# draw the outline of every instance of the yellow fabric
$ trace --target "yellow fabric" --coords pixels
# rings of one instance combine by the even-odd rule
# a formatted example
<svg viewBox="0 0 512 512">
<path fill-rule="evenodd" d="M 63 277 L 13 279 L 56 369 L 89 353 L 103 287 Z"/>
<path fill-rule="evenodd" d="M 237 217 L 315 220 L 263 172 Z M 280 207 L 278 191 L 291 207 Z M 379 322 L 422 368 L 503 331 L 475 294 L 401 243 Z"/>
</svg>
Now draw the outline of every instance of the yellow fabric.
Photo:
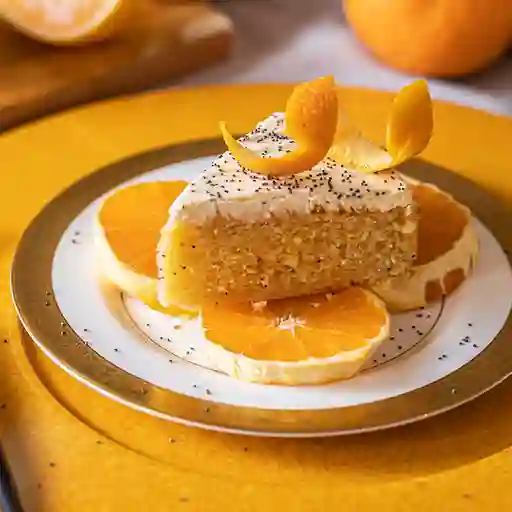
<svg viewBox="0 0 512 512">
<path fill-rule="evenodd" d="M 402 512 L 507 510 L 512 504 L 512 410 L 510 406 L 511 380 L 473 403 L 435 419 L 404 428 L 362 436 L 317 440 L 271 440 L 224 435 L 178 426 L 143 415 L 109 401 L 70 378 L 37 353 L 35 366 L 45 378 L 45 387 L 37 377 L 22 348 L 8 287 L 10 259 L 22 230 L 41 207 L 63 188 L 100 166 L 146 149 L 176 142 L 218 135 L 218 120 L 225 119 L 234 131 L 248 131 L 255 121 L 284 106 L 290 88 L 286 86 L 210 87 L 194 91 L 178 90 L 120 99 L 71 111 L 0 135 L 2 214 L 0 218 L 1 303 L 0 328 L 0 420 L 2 442 L 7 448 L 27 511 L 49 512 L 216 511 L 379 511 Z M 512 204 L 512 119 L 498 118 L 484 113 L 438 103 L 435 107 L 435 135 L 424 157 L 460 172 L 495 192 L 501 198 Z M 342 91 L 344 101 L 368 136 L 379 141 L 384 139 L 384 119 L 392 97 L 383 93 L 349 89 Z"/>
</svg>

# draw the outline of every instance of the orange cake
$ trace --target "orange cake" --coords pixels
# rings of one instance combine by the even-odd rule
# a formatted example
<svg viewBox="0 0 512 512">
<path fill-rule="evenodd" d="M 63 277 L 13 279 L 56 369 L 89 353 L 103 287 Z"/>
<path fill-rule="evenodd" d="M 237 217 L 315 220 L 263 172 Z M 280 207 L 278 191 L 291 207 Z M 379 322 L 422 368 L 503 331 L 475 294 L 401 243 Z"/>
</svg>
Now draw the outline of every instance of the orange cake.
<svg viewBox="0 0 512 512">
<path fill-rule="evenodd" d="M 411 191 L 399 174 L 393 171 L 372 174 L 347 169 L 326 157 L 310 170 L 290 176 L 272 177 L 253 172 L 241 166 L 229 151 L 214 160 L 195 181 L 190 184 L 171 207 L 169 221 L 162 231 L 158 254 L 160 273 L 159 298 L 163 304 L 195 305 L 214 295 L 228 295 L 235 299 L 259 301 L 337 290 L 354 283 L 369 284 L 388 276 L 398 276 L 411 266 L 416 250 L 416 214 Z M 256 126 L 255 130 L 240 139 L 245 146 L 262 155 L 270 157 L 292 151 L 296 143 L 285 134 L 285 115 L 277 112 Z"/>
</svg>

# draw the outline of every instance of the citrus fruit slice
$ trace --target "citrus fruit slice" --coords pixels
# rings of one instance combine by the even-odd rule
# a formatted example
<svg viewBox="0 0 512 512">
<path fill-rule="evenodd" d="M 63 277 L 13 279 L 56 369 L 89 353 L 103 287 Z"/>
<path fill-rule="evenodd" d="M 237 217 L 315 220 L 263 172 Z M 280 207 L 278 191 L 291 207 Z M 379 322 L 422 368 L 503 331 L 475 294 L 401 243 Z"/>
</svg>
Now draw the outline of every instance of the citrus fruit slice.
<svg viewBox="0 0 512 512">
<path fill-rule="evenodd" d="M 131 9 L 132 0 L 20 0 L 1 0 L 0 5 L 0 16 L 9 22 L 22 32 L 32 37 L 47 43 L 56 44 L 74 44 L 103 39 L 109 36 L 121 26 Z"/>
<path fill-rule="evenodd" d="M 233 138 L 224 123 L 219 124 L 225 142 L 235 159 L 245 168 L 268 176 L 282 176 L 295 174 L 310 169 L 324 158 L 333 142 L 337 124 L 338 102 L 334 81 L 332 77 L 324 77 L 300 85 L 295 88 L 287 102 L 285 114 L 286 126 L 286 132 L 297 144 L 297 149 L 280 157 L 263 157 L 244 146 Z"/>
<path fill-rule="evenodd" d="M 382 298 L 391 311 L 404 311 L 418 308 L 452 293 L 467 277 L 476 260 L 478 253 L 478 240 L 471 221 L 471 213 L 469 209 L 456 201 L 448 194 L 431 184 L 412 182 L 413 196 L 419 207 L 420 214 L 418 226 L 418 252 L 416 260 L 411 270 L 408 274 L 390 279 L 375 286 L 372 290 Z"/>
<path fill-rule="evenodd" d="M 381 148 L 362 136 L 356 129 L 345 124 L 338 128 L 333 145 L 329 151 L 328 156 L 348 168 L 370 173 L 382 171 L 398 166 L 423 151 L 429 143 L 433 129 L 433 121 L 432 104 L 427 83 L 423 80 L 419 80 L 404 87 L 396 96 L 386 125 L 386 149 Z"/>
<path fill-rule="evenodd" d="M 97 214 L 95 236 L 98 258 L 102 274 L 112 283 L 125 293 L 140 300 L 152 308 L 174 315 L 192 315 L 193 312 L 175 307 L 161 308 L 157 298 L 157 275 L 156 252 L 161 229 L 167 221 L 169 207 L 188 184 L 183 181 L 158 181 L 138 184 L 119 189 L 105 199 Z"/>
<path fill-rule="evenodd" d="M 376 349 L 389 336 L 389 317 L 384 305 L 375 295 L 361 288 L 352 287 L 333 295 L 310 296 L 258 304 L 233 304 L 218 302 L 203 308 L 202 318 L 205 335 L 212 343 L 211 354 L 205 354 L 205 360 L 210 361 L 209 366 L 242 380 L 289 385 L 314 384 L 349 378 L 355 375 Z"/>
</svg>

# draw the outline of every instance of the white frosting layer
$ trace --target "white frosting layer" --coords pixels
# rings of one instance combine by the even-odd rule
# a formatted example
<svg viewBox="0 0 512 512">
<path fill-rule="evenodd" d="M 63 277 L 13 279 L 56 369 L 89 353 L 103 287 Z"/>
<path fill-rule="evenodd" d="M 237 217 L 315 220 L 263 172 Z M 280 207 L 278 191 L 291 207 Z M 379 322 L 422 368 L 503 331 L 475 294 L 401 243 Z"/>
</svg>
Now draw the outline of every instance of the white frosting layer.
<svg viewBox="0 0 512 512">
<path fill-rule="evenodd" d="M 396 207 L 406 207 L 412 203 L 412 195 L 404 180 L 396 172 L 369 174 L 347 169 L 330 159 L 326 158 L 310 170 L 289 177 L 270 178 L 243 168 L 233 157 L 230 152 L 226 152 L 212 162 L 196 181 L 191 183 L 172 206 L 170 222 L 180 218 L 195 223 L 201 223 L 212 216 L 221 215 L 249 221 L 290 212 L 307 213 L 319 206 L 329 211 L 350 210 L 388 211 Z M 274 157 L 293 150 L 297 145 L 285 135 L 284 113 L 276 113 L 257 125 L 256 129 L 240 139 L 243 145 L 265 157 Z"/>
</svg>

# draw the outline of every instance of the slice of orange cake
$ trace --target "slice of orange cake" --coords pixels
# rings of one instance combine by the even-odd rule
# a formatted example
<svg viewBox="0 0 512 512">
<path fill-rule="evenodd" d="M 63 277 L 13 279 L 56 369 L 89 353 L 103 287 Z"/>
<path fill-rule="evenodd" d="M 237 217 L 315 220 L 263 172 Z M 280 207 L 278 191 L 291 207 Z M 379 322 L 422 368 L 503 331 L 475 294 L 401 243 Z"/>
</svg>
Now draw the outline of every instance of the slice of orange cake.
<svg viewBox="0 0 512 512">
<path fill-rule="evenodd" d="M 369 174 L 348 170 L 326 158 L 309 171 L 288 177 L 271 178 L 246 170 L 227 152 L 215 160 L 198 179 L 191 183 L 171 207 L 169 221 L 163 230 L 159 246 L 160 299 L 164 305 L 175 304 L 194 305 L 213 295 L 230 295 L 234 298 L 257 301 L 296 296 L 340 289 L 352 283 L 373 283 L 385 277 L 399 275 L 411 266 L 416 252 L 416 213 L 410 188 L 396 172 Z M 294 144 L 284 134 L 284 118 L 282 114 L 274 114 L 242 140 L 247 146 L 264 154 L 274 154 L 288 150 Z"/>
<path fill-rule="evenodd" d="M 176 304 L 193 306 L 219 295 L 242 301 L 262 301 L 338 290 L 352 284 L 372 284 L 386 277 L 400 275 L 412 265 L 417 245 L 417 214 L 410 188 L 397 172 L 367 173 L 346 168 L 325 156 L 306 170 L 288 175 L 255 172 L 243 166 L 229 150 L 213 161 L 194 182 L 190 184 L 171 207 L 169 221 L 163 229 L 157 257 L 160 274 L 159 298 L 163 305 Z M 289 108 L 286 113 L 276 113 L 258 124 L 254 130 L 239 140 L 242 146 L 263 159 L 278 160 L 281 156 L 298 152 L 296 130 L 287 125 Z"/>
</svg>

